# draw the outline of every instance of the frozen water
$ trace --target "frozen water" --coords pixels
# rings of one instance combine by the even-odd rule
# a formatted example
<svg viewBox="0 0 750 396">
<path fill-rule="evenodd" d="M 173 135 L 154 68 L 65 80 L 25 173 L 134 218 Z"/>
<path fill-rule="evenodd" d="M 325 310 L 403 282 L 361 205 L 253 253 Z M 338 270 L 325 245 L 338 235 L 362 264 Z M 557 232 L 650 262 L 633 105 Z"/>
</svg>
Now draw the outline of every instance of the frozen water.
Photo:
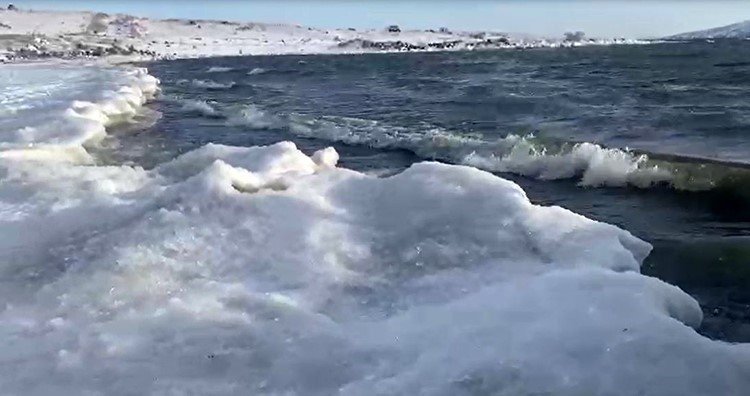
<svg viewBox="0 0 750 396">
<path fill-rule="evenodd" d="M 744 395 L 750 384 L 750 348 L 708 340 L 693 330 L 703 318 L 697 302 L 677 288 L 638 272 L 652 246 L 619 228 L 585 218 L 562 208 L 533 205 L 518 185 L 475 168 L 427 162 L 416 164 L 399 174 L 382 179 L 337 167 L 337 153 L 329 148 L 307 156 L 288 141 L 264 147 L 236 147 L 208 144 L 149 170 L 130 166 L 108 166 L 7 152 L 30 152 L 11 140 L 0 156 L 0 327 L 0 389 L 10 394 L 439 394 L 491 394 Z M 47 103 L 16 94 L 10 104 L 21 114 L 24 105 L 67 110 L 63 102 L 89 100 L 106 118 L 87 117 L 103 126 L 116 116 L 132 114 L 143 99 L 113 102 L 133 104 L 113 111 L 89 88 L 80 99 L 52 93 Z M 143 70 L 87 69 L 69 72 L 101 76 L 99 92 L 132 92 L 111 86 L 156 87 Z M 34 141 L 55 149 L 82 141 L 59 133 L 56 140 Z M 25 122 L 11 116 L 14 126 Z"/>
</svg>

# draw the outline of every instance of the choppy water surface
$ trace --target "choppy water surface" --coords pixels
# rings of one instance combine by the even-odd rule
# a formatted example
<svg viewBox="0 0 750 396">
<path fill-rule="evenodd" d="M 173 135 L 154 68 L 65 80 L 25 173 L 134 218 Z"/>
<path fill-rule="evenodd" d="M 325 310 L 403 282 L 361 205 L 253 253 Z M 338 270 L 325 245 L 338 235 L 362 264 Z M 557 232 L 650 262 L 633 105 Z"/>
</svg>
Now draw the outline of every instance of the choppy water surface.
<svg viewBox="0 0 750 396">
<path fill-rule="evenodd" d="M 679 285 L 701 300 L 706 315 L 703 331 L 711 336 L 731 340 L 750 340 L 750 269 L 748 173 L 750 158 L 750 63 L 746 59 L 750 44 L 730 41 L 713 44 L 691 43 L 550 50 L 342 56 L 245 57 L 172 61 L 148 65 L 152 73 L 162 79 L 163 97 L 152 106 L 164 114 L 153 132 L 128 137 L 115 156 L 149 165 L 209 142 L 246 146 L 266 144 L 286 139 L 295 141 L 306 152 L 333 144 L 342 154 L 342 166 L 387 175 L 423 159 L 469 164 L 499 173 L 520 183 L 535 202 L 561 205 L 588 216 L 626 228 L 656 246 L 643 271 Z"/>
</svg>

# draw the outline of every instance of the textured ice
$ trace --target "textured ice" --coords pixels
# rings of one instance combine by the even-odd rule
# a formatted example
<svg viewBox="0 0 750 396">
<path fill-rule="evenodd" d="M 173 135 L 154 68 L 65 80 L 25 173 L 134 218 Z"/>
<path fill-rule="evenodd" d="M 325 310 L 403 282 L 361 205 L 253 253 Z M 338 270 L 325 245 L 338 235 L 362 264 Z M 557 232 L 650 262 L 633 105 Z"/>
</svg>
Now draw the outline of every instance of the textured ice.
<svg viewBox="0 0 750 396">
<path fill-rule="evenodd" d="M 652 247 L 624 230 L 558 208 L 533 205 L 518 185 L 476 168 L 428 162 L 416 164 L 399 174 L 382 179 L 338 167 L 333 148 L 306 155 L 288 141 L 265 147 L 237 147 L 209 144 L 151 169 L 0 156 L 0 381 L 2 393 L 32 395 L 63 394 L 365 394 L 744 395 L 750 385 L 750 347 L 707 340 L 692 329 L 703 319 L 698 303 L 678 288 L 639 273 L 639 266 Z"/>
<path fill-rule="evenodd" d="M 138 108 L 158 91 L 158 80 L 147 74 L 146 70 L 137 68 L 125 69 L 90 65 L 54 63 L 6 65 L 0 67 L 0 85 L 3 89 L 0 93 L 1 112 L 6 113 L 0 120 L 0 157 L 35 157 L 50 159 L 85 161 L 90 160 L 82 149 L 83 145 L 100 139 L 106 134 L 105 127 L 133 116 Z"/>
<path fill-rule="evenodd" d="M 616 227 L 592 221 L 561 208 L 533 206 L 518 185 L 473 168 L 432 163 L 417 164 L 398 175 L 382 179 L 335 167 L 336 153 L 330 149 L 308 157 L 288 142 L 271 146 L 247 148 L 208 145 L 149 171 L 127 167 L 31 167 L 35 192 L 20 202 L 4 201 L 5 213 L 23 213 L 22 206 L 35 209 L 2 222 L 3 240 L 15 234 L 16 245 L 1 248 L 6 309 L 0 315 L 4 390 L 28 393 L 99 391 L 110 393 L 153 392 L 347 394 L 472 394 L 492 392 L 512 394 L 738 394 L 750 384 L 750 350 L 704 339 L 688 326 L 698 326 L 702 314 L 696 302 L 677 288 L 637 273 L 651 246 Z M 4 194 L 30 179 L 4 180 Z M 25 224 L 45 231 L 32 235 L 16 228 Z"/>
</svg>

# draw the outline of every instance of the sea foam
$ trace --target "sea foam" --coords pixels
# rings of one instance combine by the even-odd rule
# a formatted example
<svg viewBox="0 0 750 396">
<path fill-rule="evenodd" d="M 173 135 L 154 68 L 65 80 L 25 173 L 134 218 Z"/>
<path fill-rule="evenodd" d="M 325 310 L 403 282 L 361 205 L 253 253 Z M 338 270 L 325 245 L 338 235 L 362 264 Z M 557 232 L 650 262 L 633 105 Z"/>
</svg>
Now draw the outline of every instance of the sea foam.
<svg viewBox="0 0 750 396">
<path fill-rule="evenodd" d="M 213 67 L 209 67 L 206 71 L 208 73 L 219 73 L 228 72 L 234 70 L 232 67 L 227 67 L 215 66 L 211 66 Z"/>
<path fill-rule="evenodd" d="M 207 117 L 212 118 L 221 117 L 221 113 L 211 104 L 206 101 L 192 100 L 181 100 L 182 106 L 182 111 L 191 113 L 195 113 Z"/>
<path fill-rule="evenodd" d="M 194 87 L 210 90 L 220 90 L 229 89 L 235 86 L 237 84 L 233 81 L 224 83 L 211 80 L 194 79 L 192 80 L 178 80 L 177 83 L 179 85 L 190 85 Z"/>
</svg>

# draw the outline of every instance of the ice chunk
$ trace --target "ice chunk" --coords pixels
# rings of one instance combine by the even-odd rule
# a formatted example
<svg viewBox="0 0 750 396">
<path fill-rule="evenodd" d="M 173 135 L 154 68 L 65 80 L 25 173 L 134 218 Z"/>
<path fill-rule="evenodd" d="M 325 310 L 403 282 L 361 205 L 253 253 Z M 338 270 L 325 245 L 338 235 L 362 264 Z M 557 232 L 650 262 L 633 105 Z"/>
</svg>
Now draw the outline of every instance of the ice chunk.
<svg viewBox="0 0 750 396">
<path fill-rule="evenodd" d="M 691 329 L 702 320 L 697 302 L 677 288 L 640 274 L 637 267 L 652 247 L 617 227 L 590 220 L 561 208 L 532 205 L 518 185 L 475 168 L 435 163 L 420 163 L 395 176 L 379 178 L 335 167 L 336 151 L 328 148 L 309 157 L 287 142 L 265 147 L 207 145 L 149 171 L 138 168 L 67 165 L 45 167 L 45 163 L 1 160 L 0 276 L 5 307 L 0 313 L 0 382 L 7 393 L 120 393 L 399 394 L 580 394 L 741 395 L 750 385 L 750 351 L 746 345 L 731 345 L 706 339 Z"/>
</svg>

